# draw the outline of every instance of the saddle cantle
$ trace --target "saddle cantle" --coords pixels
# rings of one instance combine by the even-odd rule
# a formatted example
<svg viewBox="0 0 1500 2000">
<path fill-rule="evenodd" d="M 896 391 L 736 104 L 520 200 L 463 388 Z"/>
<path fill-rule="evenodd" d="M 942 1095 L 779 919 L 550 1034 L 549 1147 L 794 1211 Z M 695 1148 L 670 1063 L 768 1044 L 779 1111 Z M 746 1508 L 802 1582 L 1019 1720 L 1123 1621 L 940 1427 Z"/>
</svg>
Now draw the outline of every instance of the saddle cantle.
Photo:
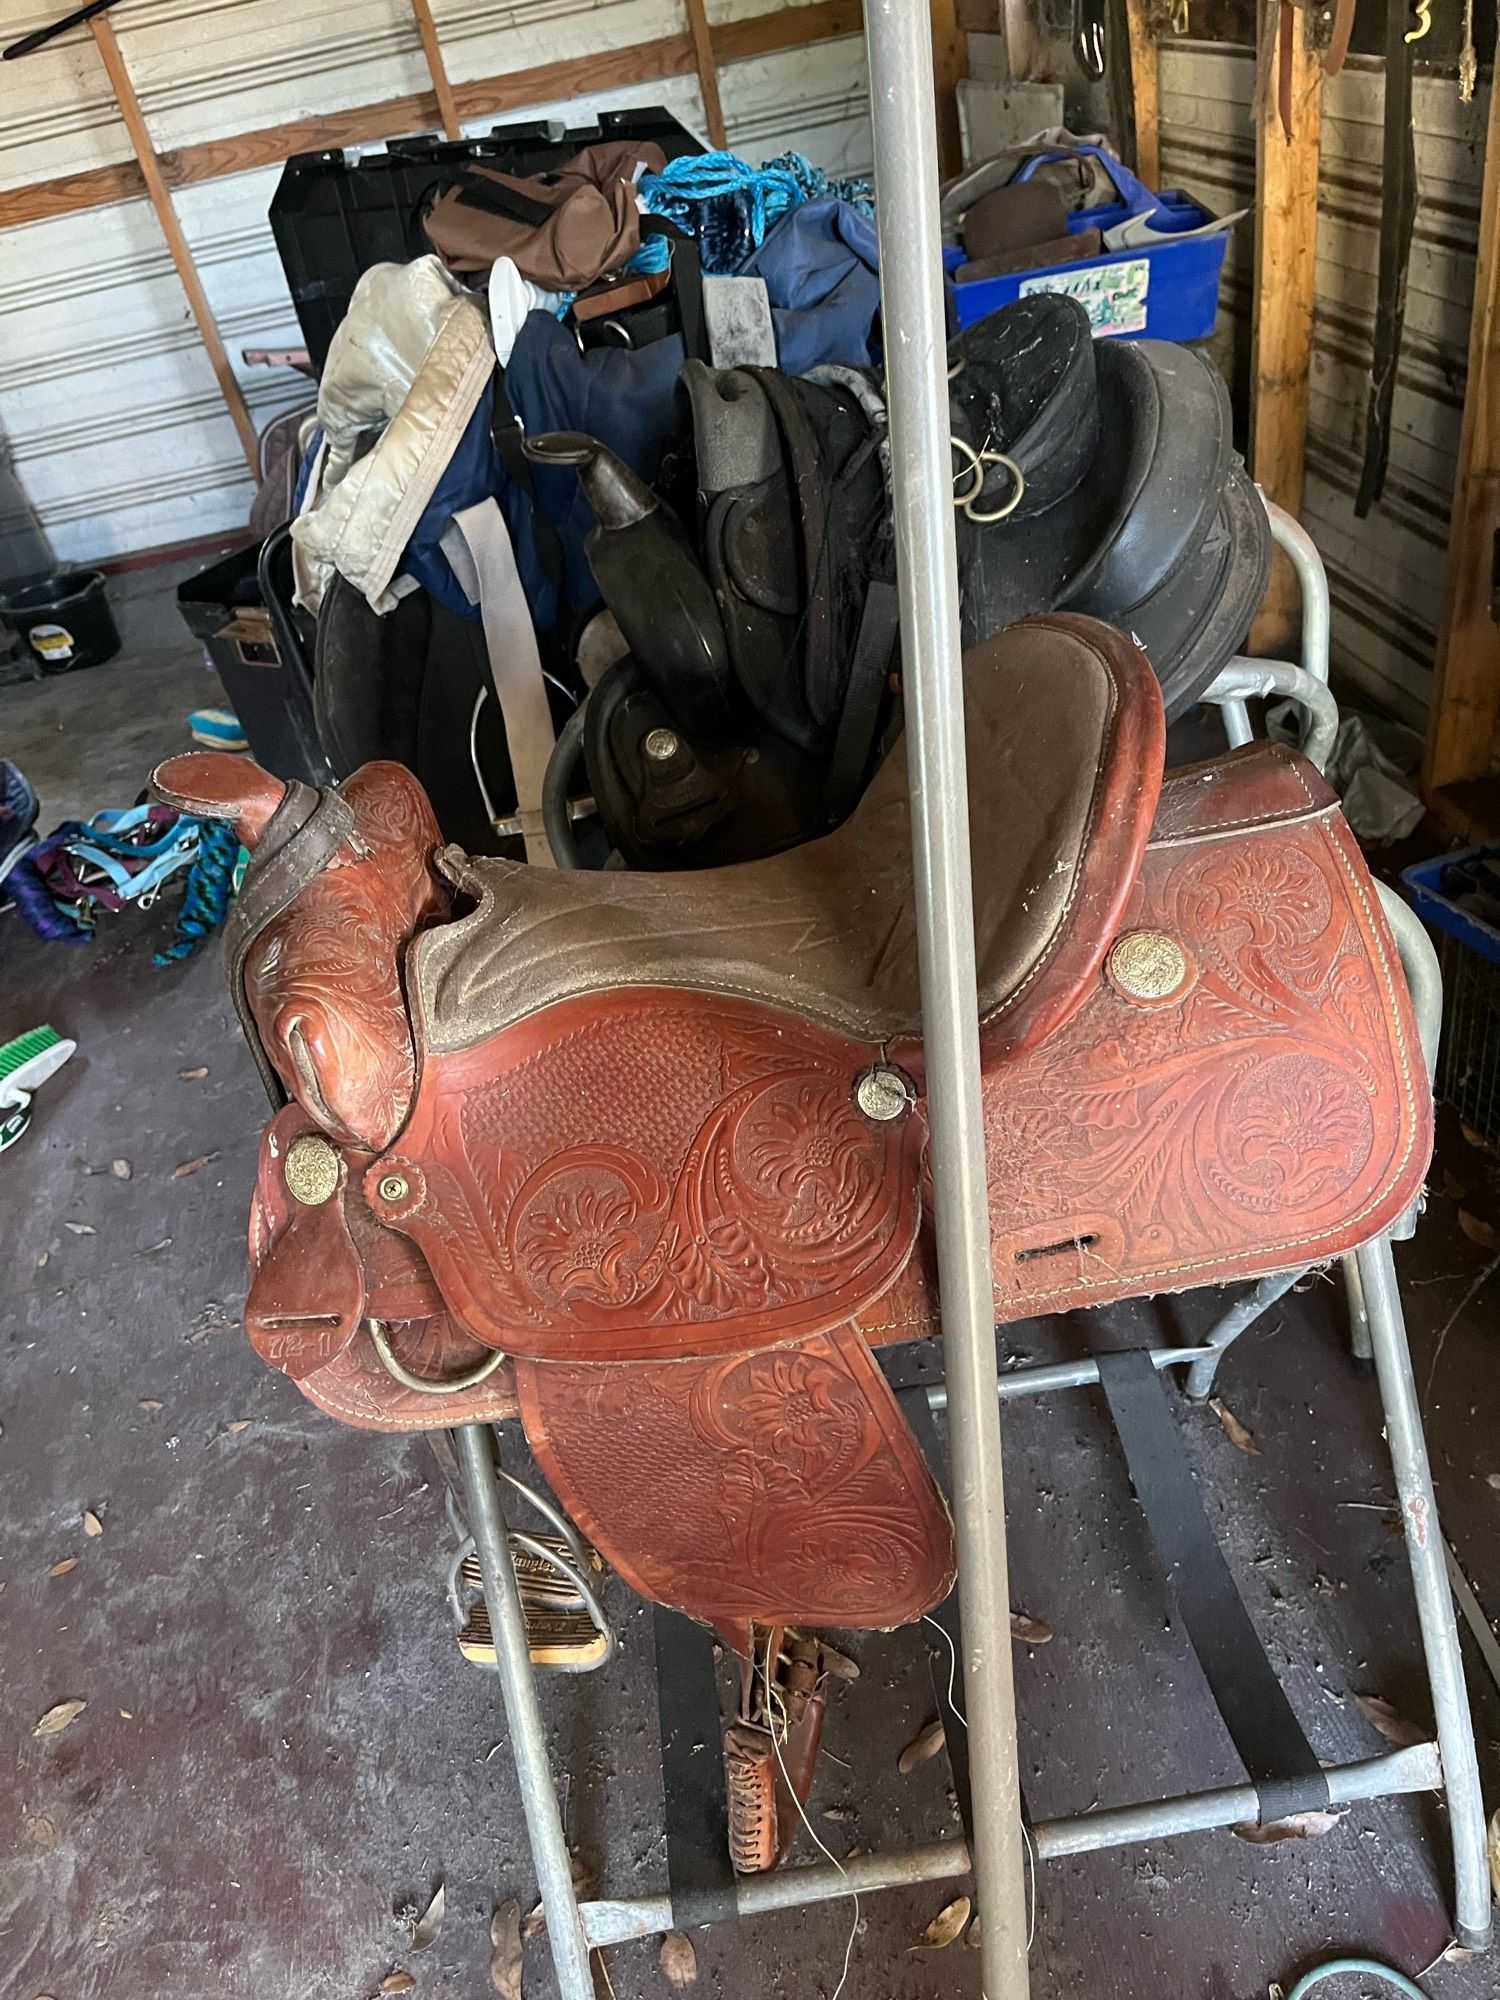
<svg viewBox="0 0 1500 2000">
<path fill-rule="evenodd" d="M 173 804 L 231 815 L 254 852 L 229 951 L 245 1022 L 282 1107 L 267 1128 L 252 1219 L 251 1340 L 317 1404 L 357 1425 L 411 1429 L 520 1414 L 536 1458 L 582 1532 L 636 1589 L 713 1625 L 748 1659 L 757 1629 L 893 1625 L 920 1617 L 952 1585 L 953 1538 L 945 1505 L 879 1368 L 874 1348 L 939 1328 L 922 1210 L 927 1197 L 920 1008 L 904 756 L 898 747 L 837 833 L 762 862 L 668 876 L 540 870 L 443 849 L 415 782 L 397 766 L 366 766 L 335 794 L 304 794 L 224 755 L 172 759 L 156 782 Z M 1059 614 L 1025 623 L 971 652 L 965 666 L 979 999 L 997 1319 L 1257 1274 L 1330 1257 L 1375 1235 L 1416 1195 L 1430 1150 L 1430 1105 L 1397 956 L 1357 849 L 1324 782 L 1293 752 L 1261 746 L 1163 778 L 1160 686 L 1136 646 L 1093 620 Z"/>
</svg>

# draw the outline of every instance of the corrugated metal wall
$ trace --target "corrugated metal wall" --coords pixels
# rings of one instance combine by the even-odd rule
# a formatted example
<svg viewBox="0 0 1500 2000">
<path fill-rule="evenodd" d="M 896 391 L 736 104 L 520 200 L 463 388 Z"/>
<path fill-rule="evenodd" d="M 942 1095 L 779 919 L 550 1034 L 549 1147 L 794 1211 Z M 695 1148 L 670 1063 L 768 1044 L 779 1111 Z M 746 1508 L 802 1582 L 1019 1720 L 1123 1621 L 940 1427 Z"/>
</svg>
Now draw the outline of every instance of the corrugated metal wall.
<svg viewBox="0 0 1500 2000">
<path fill-rule="evenodd" d="M 1315 327 L 1304 519 L 1329 569 L 1334 608 L 1334 663 L 1380 704 L 1420 724 L 1429 702 L 1435 636 L 1441 607 L 1474 274 L 1487 91 L 1465 107 L 1452 77 L 1417 75 L 1413 98 L 1419 201 L 1410 267 L 1405 336 L 1395 398 L 1391 460 L 1384 498 L 1362 523 L 1351 505 L 1362 459 L 1364 411 L 1375 312 L 1381 182 L 1383 77 L 1378 62 L 1356 57 L 1324 91 Z M 1192 41 L 1167 45 L 1162 56 L 1163 178 L 1188 188 L 1221 212 L 1253 200 L 1254 144 L 1250 110 L 1255 65 L 1249 53 Z M 1247 368 L 1252 243 L 1247 220 L 1231 249 L 1222 313 L 1225 339 L 1243 377 Z"/>
<path fill-rule="evenodd" d="M 141 198 L 0 232 L 0 410 L 21 479 L 62 560 L 86 561 L 243 526 L 251 492 L 242 457 L 150 206 Z M 426 89 L 427 75 L 409 5 L 397 0 L 126 0 L 111 12 L 156 145 L 161 151 Z M 725 66 L 720 83 L 730 145 L 755 160 L 794 146 L 833 172 L 868 172 L 870 155 L 863 42 L 856 36 Z M 129 145 L 87 30 L 0 70 L 0 188 L 129 160 Z M 232 358 L 248 347 L 301 344 L 266 218 L 279 167 L 185 187 L 174 199 Z M 502 7 L 440 0 L 434 10 L 454 83 L 683 32 L 679 0 L 517 0 Z M 696 132 L 703 126 L 695 81 L 674 79 L 515 115 L 576 117 L 598 105 L 665 103 Z M 290 372 L 239 369 L 257 424 L 308 396 L 308 384 Z M 54 0 L 0 0 L 0 30 L 7 42 L 56 15 Z M 715 23 L 770 12 L 763 0 L 709 0 Z M 480 119 L 466 129 L 482 133 L 498 120 Z"/>
</svg>

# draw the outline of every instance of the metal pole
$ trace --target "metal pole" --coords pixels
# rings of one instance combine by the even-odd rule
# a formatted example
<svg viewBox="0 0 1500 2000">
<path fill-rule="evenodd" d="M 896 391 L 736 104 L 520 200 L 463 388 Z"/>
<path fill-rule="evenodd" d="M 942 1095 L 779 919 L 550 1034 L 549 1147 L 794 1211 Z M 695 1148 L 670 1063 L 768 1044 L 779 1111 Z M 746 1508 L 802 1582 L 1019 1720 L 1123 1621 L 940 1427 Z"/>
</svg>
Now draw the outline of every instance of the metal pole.
<svg viewBox="0 0 1500 2000">
<path fill-rule="evenodd" d="M 927 0 L 867 0 L 866 13 L 891 457 L 926 1073 L 962 1616 L 964 1683 L 972 1769 L 976 1891 L 982 1918 L 982 1986 L 989 2000 L 1026 2000 L 1029 1983 L 985 1156 L 983 1140 L 958 591 L 954 531 L 931 29 Z"/>
<path fill-rule="evenodd" d="M 522 1608 L 501 1505 L 492 1440 L 488 1426 L 474 1423 L 456 1428 L 454 1436 L 463 1475 L 467 1520 L 478 1553 L 496 1651 L 496 1662 L 520 1790 L 561 2000 L 595 2000 L 589 1953 L 573 1886 L 569 1856 L 549 1762 Z"/>
<path fill-rule="evenodd" d="M 1412 1577 L 1434 1709 L 1456 1876 L 1456 1936 L 1461 1947 L 1478 1951 L 1488 1947 L 1491 1923 L 1486 1824 L 1463 1666 L 1425 1440 L 1390 1240 L 1382 1235 L 1359 1249 L 1357 1256 Z"/>
</svg>

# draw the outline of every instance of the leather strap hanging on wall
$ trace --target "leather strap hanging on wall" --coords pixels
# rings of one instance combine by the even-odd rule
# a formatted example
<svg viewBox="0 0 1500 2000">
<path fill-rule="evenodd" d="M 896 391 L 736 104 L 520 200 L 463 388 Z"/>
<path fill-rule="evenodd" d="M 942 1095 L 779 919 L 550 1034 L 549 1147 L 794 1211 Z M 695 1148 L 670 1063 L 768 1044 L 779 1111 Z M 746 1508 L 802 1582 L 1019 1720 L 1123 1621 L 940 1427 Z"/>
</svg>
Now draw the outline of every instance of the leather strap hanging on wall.
<svg viewBox="0 0 1500 2000">
<path fill-rule="evenodd" d="M 1408 270 L 1417 198 L 1412 106 L 1412 46 L 1406 38 L 1413 17 L 1409 0 L 1386 0 L 1385 91 L 1381 221 L 1376 317 L 1368 391 L 1363 465 L 1353 511 L 1363 519 L 1382 495 L 1389 459 L 1392 410 L 1403 332 Z"/>
</svg>

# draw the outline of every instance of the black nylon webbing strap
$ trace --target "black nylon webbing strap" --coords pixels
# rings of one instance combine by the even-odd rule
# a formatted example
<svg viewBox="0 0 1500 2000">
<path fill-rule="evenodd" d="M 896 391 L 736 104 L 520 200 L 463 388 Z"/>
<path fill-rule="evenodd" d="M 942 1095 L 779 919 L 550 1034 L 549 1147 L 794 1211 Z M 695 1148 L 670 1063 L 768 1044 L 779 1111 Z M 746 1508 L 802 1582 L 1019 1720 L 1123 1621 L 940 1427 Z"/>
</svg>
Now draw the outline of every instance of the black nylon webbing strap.
<svg viewBox="0 0 1500 2000">
<path fill-rule="evenodd" d="M 1166 1570 L 1182 1621 L 1220 1713 L 1257 1795 L 1260 1821 L 1266 1825 L 1296 1813 L 1328 1806 L 1327 1780 L 1261 1644 L 1210 1527 L 1161 1380 L 1145 1349 L 1098 1355 L 1100 1378 L 1148 1527 Z"/>
<path fill-rule="evenodd" d="M 554 218 L 556 205 L 541 200 L 519 189 L 485 175 L 476 173 L 463 176 L 458 185 L 457 204 L 489 213 L 534 229 L 544 226 Z"/>
<path fill-rule="evenodd" d="M 654 1608 L 654 1632 L 669 1889 L 674 1928 L 684 1930 L 736 1916 L 735 1878 L 728 1845 L 728 1805 L 722 1746 L 723 1725 L 711 1632 L 679 1613 L 657 1604 Z"/>
<path fill-rule="evenodd" d="M 959 1595 L 957 1585 L 928 1616 L 943 1635 L 940 1641 L 935 1634 L 929 1644 L 929 1661 L 938 1710 L 944 1725 L 945 1746 L 965 1838 L 973 1840 L 972 1796 L 967 1727 L 953 1703 L 963 1685 Z M 947 1493 L 947 1481 L 942 1477 L 943 1455 L 925 1386 L 919 1384 L 897 1391 L 897 1401 L 931 1471 Z"/>
</svg>

